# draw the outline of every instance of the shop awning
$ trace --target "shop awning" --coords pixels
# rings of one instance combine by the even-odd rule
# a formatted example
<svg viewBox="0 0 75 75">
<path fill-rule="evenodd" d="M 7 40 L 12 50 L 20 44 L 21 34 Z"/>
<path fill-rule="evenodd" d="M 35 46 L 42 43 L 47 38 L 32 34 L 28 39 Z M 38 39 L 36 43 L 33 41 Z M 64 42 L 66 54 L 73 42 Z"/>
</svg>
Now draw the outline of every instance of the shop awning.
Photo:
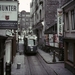
<svg viewBox="0 0 75 75">
<path fill-rule="evenodd" d="M 57 24 L 55 23 L 54 25 L 45 30 L 44 34 L 54 34 L 55 33 L 56 35 L 57 31 Z"/>
</svg>

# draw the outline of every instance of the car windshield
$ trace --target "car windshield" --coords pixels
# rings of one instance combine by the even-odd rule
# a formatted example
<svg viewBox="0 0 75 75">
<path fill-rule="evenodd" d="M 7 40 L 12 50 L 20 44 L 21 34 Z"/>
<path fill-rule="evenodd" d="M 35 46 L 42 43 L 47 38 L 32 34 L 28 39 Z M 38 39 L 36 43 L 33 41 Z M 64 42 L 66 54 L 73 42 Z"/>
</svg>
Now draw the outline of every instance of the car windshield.
<svg viewBox="0 0 75 75">
<path fill-rule="evenodd" d="M 33 39 L 29 39 L 28 42 L 28 46 L 34 46 L 34 40 Z"/>
</svg>

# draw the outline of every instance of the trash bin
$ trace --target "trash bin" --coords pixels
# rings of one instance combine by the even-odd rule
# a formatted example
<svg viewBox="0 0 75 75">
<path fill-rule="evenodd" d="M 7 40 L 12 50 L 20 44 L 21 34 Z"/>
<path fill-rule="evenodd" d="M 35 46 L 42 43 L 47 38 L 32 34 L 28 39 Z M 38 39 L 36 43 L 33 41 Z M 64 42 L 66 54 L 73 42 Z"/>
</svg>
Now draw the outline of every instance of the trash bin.
<svg viewBox="0 0 75 75">
<path fill-rule="evenodd" d="M 18 63 L 17 65 L 17 69 L 20 69 L 21 65 L 21 63 Z"/>
</svg>

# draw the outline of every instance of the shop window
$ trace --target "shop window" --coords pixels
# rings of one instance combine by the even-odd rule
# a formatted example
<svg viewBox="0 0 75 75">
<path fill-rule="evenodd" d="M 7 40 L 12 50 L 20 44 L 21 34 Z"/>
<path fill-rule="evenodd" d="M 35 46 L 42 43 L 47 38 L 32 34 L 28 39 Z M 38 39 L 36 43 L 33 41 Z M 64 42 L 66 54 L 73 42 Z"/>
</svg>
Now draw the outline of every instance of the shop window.
<svg viewBox="0 0 75 75">
<path fill-rule="evenodd" d="M 72 30 L 75 30 L 75 15 L 74 10 L 71 10 L 71 18 Z"/>
<path fill-rule="evenodd" d="M 68 55 L 68 59 L 69 61 L 73 62 L 73 57 L 74 45 L 73 43 L 68 43 L 68 50 L 67 48 Z"/>
</svg>

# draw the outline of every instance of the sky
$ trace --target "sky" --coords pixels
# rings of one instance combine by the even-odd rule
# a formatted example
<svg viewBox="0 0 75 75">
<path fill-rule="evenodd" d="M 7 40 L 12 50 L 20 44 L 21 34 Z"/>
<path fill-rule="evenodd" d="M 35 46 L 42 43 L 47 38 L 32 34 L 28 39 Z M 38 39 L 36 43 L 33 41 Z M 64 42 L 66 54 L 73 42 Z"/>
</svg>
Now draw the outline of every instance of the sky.
<svg viewBox="0 0 75 75">
<path fill-rule="evenodd" d="M 30 12 L 30 2 L 33 0 L 19 0 L 19 11 L 25 10 L 26 12 Z"/>
</svg>

